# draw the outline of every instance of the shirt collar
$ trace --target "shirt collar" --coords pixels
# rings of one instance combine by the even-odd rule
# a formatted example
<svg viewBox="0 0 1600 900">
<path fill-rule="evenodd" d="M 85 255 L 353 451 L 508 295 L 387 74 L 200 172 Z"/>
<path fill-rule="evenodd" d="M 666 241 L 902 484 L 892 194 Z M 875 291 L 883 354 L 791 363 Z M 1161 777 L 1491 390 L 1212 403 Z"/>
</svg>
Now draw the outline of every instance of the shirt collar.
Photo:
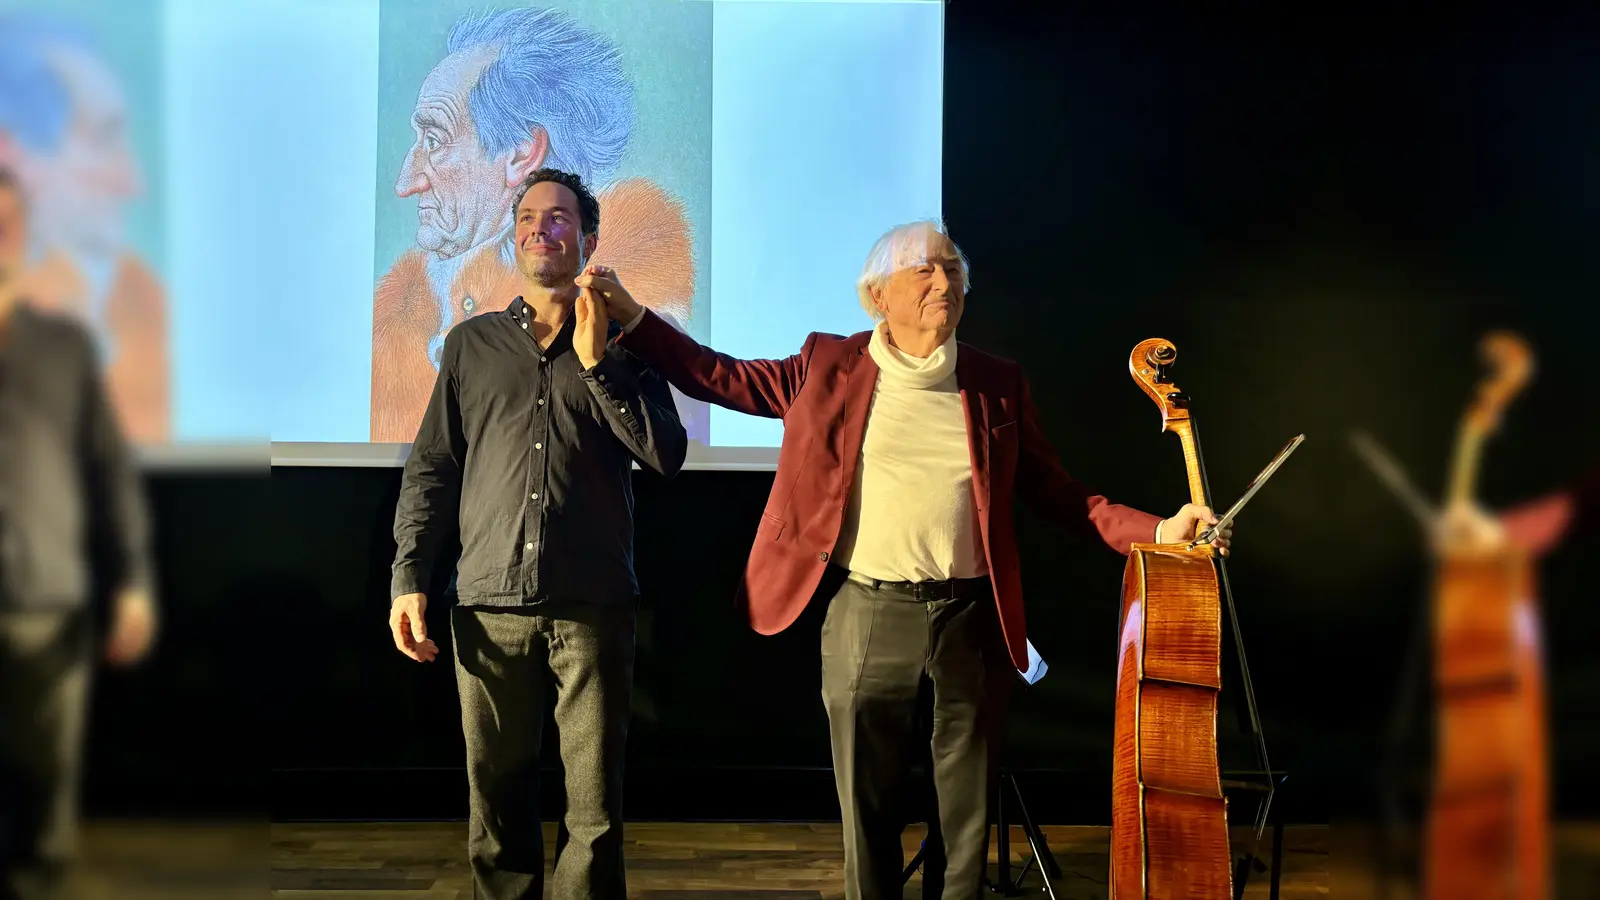
<svg viewBox="0 0 1600 900">
<path fill-rule="evenodd" d="M 556 356 L 570 348 L 575 324 L 575 316 L 570 312 L 548 347 L 543 352 L 546 357 Z M 507 311 L 519 327 L 524 323 L 528 324 L 530 332 L 535 313 L 520 295 L 513 299 Z"/>
</svg>

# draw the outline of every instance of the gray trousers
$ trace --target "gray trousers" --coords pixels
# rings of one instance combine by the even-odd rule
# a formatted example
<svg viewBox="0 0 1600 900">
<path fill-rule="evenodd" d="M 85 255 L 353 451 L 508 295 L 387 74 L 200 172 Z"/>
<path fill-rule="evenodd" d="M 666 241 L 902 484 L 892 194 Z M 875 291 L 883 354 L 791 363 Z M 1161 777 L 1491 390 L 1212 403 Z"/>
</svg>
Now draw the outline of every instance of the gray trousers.
<svg viewBox="0 0 1600 900">
<path fill-rule="evenodd" d="M 625 900 L 622 803 L 625 742 L 629 718 L 634 659 L 635 607 L 568 604 L 524 609 L 454 608 L 451 619 L 466 748 L 470 798 L 469 855 L 477 900 L 541 900 L 544 887 L 543 837 L 539 811 L 538 765 L 547 688 L 554 686 L 554 713 L 566 788 L 566 811 L 558 831 L 551 897 L 556 900 Z"/>
<path fill-rule="evenodd" d="M 830 723 L 833 763 L 843 822 L 847 900 L 899 900 L 905 858 L 901 841 L 908 818 L 905 802 L 906 773 L 918 759 L 919 718 L 931 715 L 931 754 L 938 820 L 930 838 L 930 870 L 924 873 L 924 896 L 955 900 L 976 900 L 982 895 L 989 839 L 989 799 L 993 794 L 1004 710 L 1015 675 L 1001 635 L 993 598 L 988 591 L 962 599 L 919 601 L 889 586 L 875 588 L 847 579 L 832 599 L 822 629 L 822 693 Z"/>
<path fill-rule="evenodd" d="M 87 611 L 0 612 L 0 899 L 29 900 L 62 896 L 67 868 L 76 851 L 80 767 L 91 670 L 92 637 L 91 620 Z"/>
</svg>

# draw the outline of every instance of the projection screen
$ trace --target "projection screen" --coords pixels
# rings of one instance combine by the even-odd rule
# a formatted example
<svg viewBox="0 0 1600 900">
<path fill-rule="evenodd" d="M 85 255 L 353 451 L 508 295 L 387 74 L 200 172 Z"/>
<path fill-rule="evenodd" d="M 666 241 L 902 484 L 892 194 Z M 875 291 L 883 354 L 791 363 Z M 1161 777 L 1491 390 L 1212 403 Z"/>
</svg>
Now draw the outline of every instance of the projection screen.
<svg viewBox="0 0 1600 900">
<path fill-rule="evenodd" d="M 16 147 L 32 195 L 36 299 L 84 316 L 102 340 L 117 415 L 146 458 L 239 458 L 240 448 L 269 449 L 272 465 L 390 466 L 402 463 L 426 403 L 444 334 L 463 318 L 505 309 L 521 284 L 510 250 L 506 181 L 536 162 L 581 173 L 602 199 L 597 261 L 615 268 L 636 296 L 708 347 L 746 359 L 789 356 L 813 330 L 848 334 L 871 327 L 854 288 L 871 241 L 894 224 L 941 215 L 943 8 L 941 0 L 586 0 L 494 4 L 458 0 L 0 0 L 0 147 Z M 783 425 L 674 395 L 691 440 L 691 468 L 772 467 Z"/>
</svg>

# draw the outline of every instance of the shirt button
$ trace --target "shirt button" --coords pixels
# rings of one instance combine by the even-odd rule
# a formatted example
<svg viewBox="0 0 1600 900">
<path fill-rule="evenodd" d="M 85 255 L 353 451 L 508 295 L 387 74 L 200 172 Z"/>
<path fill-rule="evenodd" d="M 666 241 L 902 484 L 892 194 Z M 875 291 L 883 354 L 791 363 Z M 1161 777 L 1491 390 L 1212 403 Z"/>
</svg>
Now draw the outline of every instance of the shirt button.
<svg viewBox="0 0 1600 900">
<path fill-rule="evenodd" d="M 535 447 L 536 451 L 542 449 L 542 443 L 537 443 L 536 441 Z"/>
<path fill-rule="evenodd" d="M 597 379 L 601 382 L 605 382 L 606 378 L 607 377 L 603 374 L 599 374 Z"/>
<path fill-rule="evenodd" d="M 820 560 L 824 562 L 828 561 L 829 557 L 829 552 L 824 551 L 819 554 Z"/>
<path fill-rule="evenodd" d="M 619 404 L 617 409 L 621 412 L 626 412 L 628 407 L 624 404 Z"/>
<path fill-rule="evenodd" d="M 537 500 L 539 496 L 536 492 L 532 494 L 531 495 L 531 499 L 536 500 Z"/>
<path fill-rule="evenodd" d="M 537 402 L 539 406 L 543 406 L 545 404 L 545 400 L 541 398 Z"/>
<path fill-rule="evenodd" d="M 523 329 L 528 329 L 528 323 L 524 322 L 520 324 Z"/>
<path fill-rule="evenodd" d="M 545 357 L 541 354 L 540 361 L 541 363 L 545 363 L 547 361 Z"/>
<path fill-rule="evenodd" d="M 532 550 L 534 546 L 532 542 L 525 543 L 525 550 Z"/>
</svg>

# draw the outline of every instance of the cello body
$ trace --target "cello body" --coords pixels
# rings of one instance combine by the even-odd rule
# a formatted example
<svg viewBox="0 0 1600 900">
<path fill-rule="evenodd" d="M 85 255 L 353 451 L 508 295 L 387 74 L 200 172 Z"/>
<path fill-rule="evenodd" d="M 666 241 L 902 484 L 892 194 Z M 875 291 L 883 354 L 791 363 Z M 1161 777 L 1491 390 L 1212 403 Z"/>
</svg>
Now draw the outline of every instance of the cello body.
<svg viewBox="0 0 1600 900">
<path fill-rule="evenodd" d="M 1438 574 L 1434 609 L 1435 689 L 1438 705 L 1434 781 L 1424 847 L 1427 900 L 1545 900 L 1549 896 L 1548 855 L 1548 778 L 1544 726 L 1544 692 L 1539 633 L 1530 561 L 1514 549 L 1445 559 Z"/>
<path fill-rule="evenodd" d="M 1436 722 L 1434 775 L 1423 845 L 1424 896 L 1429 900 L 1546 900 L 1550 894 L 1547 756 L 1542 652 L 1532 564 L 1523 551 L 1502 541 L 1482 545 L 1449 536 L 1440 548 L 1432 604 Z M 1483 442 L 1498 425 L 1504 407 L 1532 376 L 1532 352 L 1519 336 L 1503 332 L 1487 335 L 1481 349 L 1492 370 L 1460 424 L 1447 501 L 1457 507 L 1475 507 L 1474 492 Z"/>
<path fill-rule="evenodd" d="M 1222 794 L 1216 748 L 1222 626 L 1216 569 L 1208 546 L 1185 552 L 1182 545 L 1135 544 L 1124 573 L 1116 703 L 1110 896 L 1114 898 L 1203 898 L 1223 900 L 1233 895 L 1226 800 Z"/>
<path fill-rule="evenodd" d="M 1134 544 L 1127 561 L 1123 580 L 1114 733 L 1113 802 L 1109 896 L 1115 900 L 1228 900 L 1233 894 L 1226 797 L 1222 793 L 1217 751 L 1217 714 L 1221 682 L 1222 604 L 1215 550 L 1208 544 L 1189 549 L 1182 543 Z M 1130 373 L 1163 411 L 1163 430 L 1177 432 L 1183 447 L 1192 502 L 1208 505 L 1199 454 L 1184 394 L 1166 380 L 1166 369 L 1176 357 L 1175 347 L 1162 339 L 1151 339 L 1138 344 L 1130 357 Z"/>
</svg>

